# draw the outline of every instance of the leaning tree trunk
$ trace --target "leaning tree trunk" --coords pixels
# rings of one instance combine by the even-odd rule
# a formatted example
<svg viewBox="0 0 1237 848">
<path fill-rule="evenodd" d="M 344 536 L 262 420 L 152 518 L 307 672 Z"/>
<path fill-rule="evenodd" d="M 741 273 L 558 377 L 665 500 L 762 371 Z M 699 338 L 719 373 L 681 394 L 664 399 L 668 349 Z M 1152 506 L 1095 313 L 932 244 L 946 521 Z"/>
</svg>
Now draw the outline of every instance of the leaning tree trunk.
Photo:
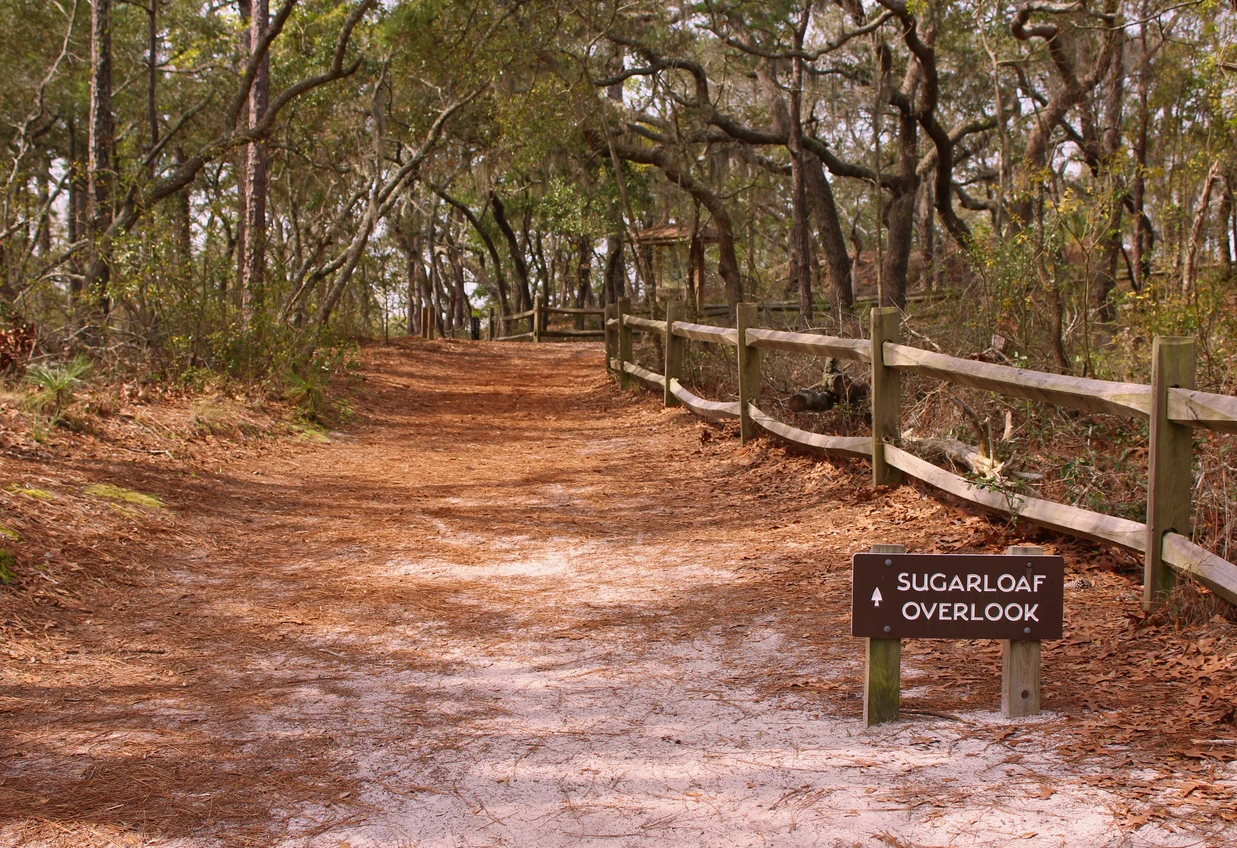
<svg viewBox="0 0 1237 848">
<path fill-rule="evenodd" d="M 528 265 L 516 235 L 507 218 L 505 207 L 499 196 L 495 193 L 490 198 L 495 220 L 507 243 L 516 275 L 517 312 L 532 308 L 533 300 L 530 288 Z"/>
</svg>

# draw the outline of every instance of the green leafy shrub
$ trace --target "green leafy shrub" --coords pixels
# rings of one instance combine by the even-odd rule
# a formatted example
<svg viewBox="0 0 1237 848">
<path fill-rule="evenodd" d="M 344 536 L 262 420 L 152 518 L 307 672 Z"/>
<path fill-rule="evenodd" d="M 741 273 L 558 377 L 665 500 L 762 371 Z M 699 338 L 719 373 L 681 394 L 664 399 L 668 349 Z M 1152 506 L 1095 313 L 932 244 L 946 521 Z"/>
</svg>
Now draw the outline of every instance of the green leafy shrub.
<svg viewBox="0 0 1237 848">
<path fill-rule="evenodd" d="M 326 394 L 325 390 L 326 376 L 322 370 L 311 366 L 302 373 L 290 371 L 286 378 L 285 398 L 296 406 L 307 420 L 316 421 L 325 408 Z"/>
<path fill-rule="evenodd" d="M 83 385 L 81 378 L 91 369 L 89 360 L 79 357 L 67 363 L 56 363 L 48 365 L 33 365 L 27 368 L 25 382 L 37 388 L 31 402 L 37 410 L 50 415 L 53 424 L 60 421 L 62 410 L 72 401 L 73 391 Z"/>
</svg>

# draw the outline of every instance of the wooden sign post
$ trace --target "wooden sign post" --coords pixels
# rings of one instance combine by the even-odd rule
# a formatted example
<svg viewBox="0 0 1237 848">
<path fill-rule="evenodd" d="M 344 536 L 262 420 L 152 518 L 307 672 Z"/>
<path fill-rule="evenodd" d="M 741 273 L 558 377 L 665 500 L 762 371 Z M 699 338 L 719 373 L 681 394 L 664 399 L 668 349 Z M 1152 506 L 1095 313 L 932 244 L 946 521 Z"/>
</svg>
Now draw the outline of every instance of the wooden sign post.
<svg viewBox="0 0 1237 848">
<path fill-rule="evenodd" d="M 901 546 L 874 546 L 872 553 L 854 554 L 852 577 L 852 635 L 866 638 L 864 721 L 867 727 L 896 719 L 899 707 L 901 638 L 1000 639 L 1003 643 L 1002 712 L 1012 718 L 1038 714 L 1040 706 L 1040 641 L 1061 638 L 1063 626 L 1064 562 L 1060 556 L 1043 556 L 1041 548 L 1013 547 L 1004 555 L 946 555 L 906 554 Z"/>
<path fill-rule="evenodd" d="M 1002 665 L 1001 710 L 1006 717 L 1014 718 L 1038 715 L 1040 711 L 1041 642 L 1037 640 L 1002 639 Z M 1014 546 L 1007 549 L 1007 555 L 1039 557 L 1044 554 L 1041 546 Z"/>
<path fill-rule="evenodd" d="M 896 720 L 900 707 L 900 684 L 901 638 L 890 638 L 883 636 L 865 637 L 865 668 L 864 725 L 869 726 Z M 871 550 L 875 554 L 903 554 L 906 548 L 901 545 L 874 545 Z"/>
</svg>

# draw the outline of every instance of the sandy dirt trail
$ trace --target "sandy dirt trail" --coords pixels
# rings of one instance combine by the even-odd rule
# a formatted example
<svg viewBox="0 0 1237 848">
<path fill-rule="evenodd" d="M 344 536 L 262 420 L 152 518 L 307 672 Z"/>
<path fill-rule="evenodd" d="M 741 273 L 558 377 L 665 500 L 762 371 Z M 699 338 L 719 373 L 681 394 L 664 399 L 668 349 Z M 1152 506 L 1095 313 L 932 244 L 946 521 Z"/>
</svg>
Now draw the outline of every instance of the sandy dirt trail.
<svg viewBox="0 0 1237 848">
<path fill-rule="evenodd" d="M 1080 759 L 1058 750 L 1069 721 L 1059 714 L 1013 725 L 994 713 L 999 662 L 993 645 L 906 657 L 907 719 L 871 732 L 861 728 L 862 643 L 846 636 L 849 554 L 877 542 L 922 539 L 947 531 L 992 535 L 987 524 L 904 488 L 873 500 L 861 493 L 862 471 L 787 456 L 765 443 L 747 447 L 646 395 L 620 394 L 604 374 L 597 346 L 493 346 L 440 342 L 371 350 L 356 423 L 324 444 L 237 462 L 164 487 L 176 525 L 131 548 L 151 569 L 73 631 L 57 667 L 6 675 L 3 693 L 23 706 L 4 713 L 0 843 L 14 845 L 540 846 L 1180 846 L 1237 844 L 1237 831 L 1205 818 L 1171 824 L 1131 820 L 1121 786 L 1145 779 L 1128 760 Z M 1068 702 L 1070 681 L 1047 682 L 1048 706 Z M 1230 794 L 1237 772 L 1221 765 L 1208 784 Z"/>
</svg>

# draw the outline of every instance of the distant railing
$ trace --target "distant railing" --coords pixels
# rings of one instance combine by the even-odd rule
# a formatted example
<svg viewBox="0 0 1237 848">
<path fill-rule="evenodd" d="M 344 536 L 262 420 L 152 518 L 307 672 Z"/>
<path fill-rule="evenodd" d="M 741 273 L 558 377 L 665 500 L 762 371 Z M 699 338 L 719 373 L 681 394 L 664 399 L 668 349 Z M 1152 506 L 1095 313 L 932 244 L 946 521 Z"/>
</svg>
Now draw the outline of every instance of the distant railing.
<svg viewBox="0 0 1237 848">
<path fill-rule="evenodd" d="M 493 341 L 513 341 L 528 340 L 539 342 L 545 339 L 600 339 L 604 337 L 604 328 L 593 329 L 577 328 L 549 328 L 549 315 L 560 315 L 603 319 L 605 311 L 601 308 L 575 308 L 546 306 L 538 295 L 532 309 L 506 316 L 497 316 L 493 310 L 489 311 L 488 338 Z M 529 330 L 518 333 L 508 333 L 511 323 L 529 320 Z"/>
<path fill-rule="evenodd" d="M 874 485 L 896 484 L 904 473 L 967 501 L 1073 535 L 1113 544 L 1144 556 L 1144 606 L 1149 609 L 1173 591 L 1175 572 L 1187 573 L 1231 603 L 1237 603 L 1237 567 L 1190 540 L 1193 427 L 1237 434 L 1237 398 L 1194 390 L 1195 350 L 1191 338 L 1157 337 L 1152 346 L 1153 376 L 1151 385 L 1106 381 L 1039 372 L 953 357 L 900 344 L 900 311 L 888 307 L 872 310 L 870 339 L 849 339 L 755 327 L 758 304 L 739 304 L 735 328 L 685 322 L 685 304 L 668 302 L 665 321 L 630 314 L 630 300 L 623 299 L 605 309 L 606 362 L 624 389 L 638 381 L 662 393 L 665 406 L 683 406 L 706 419 L 738 419 L 744 443 L 763 430 L 794 444 L 826 452 L 865 457 L 872 463 Z M 1147 521 L 1142 523 L 979 484 L 932 464 L 900 447 L 901 373 L 915 373 L 959 385 L 1068 408 L 1150 420 Z M 834 436 L 812 433 L 775 420 L 759 408 L 761 351 L 765 349 L 853 360 L 870 365 L 872 437 Z M 686 340 L 736 347 L 740 399 L 730 402 L 705 400 L 680 384 Z M 659 335 L 663 339 L 664 373 L 657 373 L 635 364 L 632 352 L 634 331 Z"/>
</svg>

